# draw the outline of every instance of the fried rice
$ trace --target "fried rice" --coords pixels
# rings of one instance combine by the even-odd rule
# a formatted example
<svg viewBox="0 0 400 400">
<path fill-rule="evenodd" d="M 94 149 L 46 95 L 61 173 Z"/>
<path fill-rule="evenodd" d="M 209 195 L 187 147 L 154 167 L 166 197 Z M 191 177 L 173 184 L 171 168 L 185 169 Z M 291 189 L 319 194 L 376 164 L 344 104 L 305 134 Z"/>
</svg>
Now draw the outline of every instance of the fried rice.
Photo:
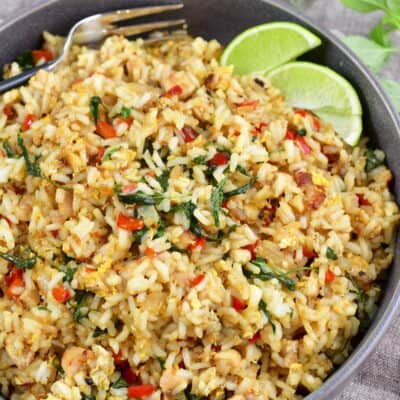
<svg viewBox="0 0 400 400">
<path fill-rule="evenodd" d="M 300 399 L 317 388 L 351 354 L 356 336 L 366 329 L 379 301 L 379 282 L 392 260 L 399 210 L 388 187 L 393 175 L 382 163 L 383 152 L 367 148 L 365 139 L 354 149 L 345 144 L 330 126 L 308 111 L 289 108 L 281 94 L 264 76 L 235 76 L 231 67 L 219 66 L 220 43 L 194 38 L 152 44 L 112 36 L 97 50 L 75 46 L 66 63 L 54 72 L 41 71 L 26 85 L 0 96 L 0 138 L 4 147 L 0 155 L 0 392 L 6 399 L 38 399 L 59 400 L 144 398 L 149 399 Z M 47 47 L 56 53 L 60 39 L 46 33 Z M 18 65 L 13 63 L 7 73 L 18 73 Z"/>
</svg>

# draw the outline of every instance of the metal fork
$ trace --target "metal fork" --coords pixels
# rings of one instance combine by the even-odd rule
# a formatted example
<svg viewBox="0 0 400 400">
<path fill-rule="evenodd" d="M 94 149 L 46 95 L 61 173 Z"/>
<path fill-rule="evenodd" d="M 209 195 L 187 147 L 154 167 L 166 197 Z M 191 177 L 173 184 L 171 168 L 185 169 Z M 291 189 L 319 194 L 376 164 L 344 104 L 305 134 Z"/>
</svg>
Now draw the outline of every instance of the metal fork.
<svg viewBox="0 0 400 400">
<path fill-rule="evenodd" d="M 131 36 L 172 27 L 181 26 L 186 23 L 185 19 L 168 20 L 124 26 L 115 25 L 116 22 L 137 18 L 143 16 L 155 14 L 181 9 L 184 4 L 171 4 L 162 6 L 151 6 L 138 8 L 119 10 L 112 12 L 98 14 L 87 17 L 77 22 L 70 30 L 60 54 L 57 58 L 47 63 L 28 70 L 12 78 L 0 81 L 0 93 L 4 92 L 21 85 L 27 81 L 41 69 L 50 71 L 56 68 L 66 57 L 73 42 L 80 45 L 87 44 L 99 43 L 109 36 L 114 35 Z M 174 35 L 164 36 L 164 39 L 174 38 Z"/>
</svg>

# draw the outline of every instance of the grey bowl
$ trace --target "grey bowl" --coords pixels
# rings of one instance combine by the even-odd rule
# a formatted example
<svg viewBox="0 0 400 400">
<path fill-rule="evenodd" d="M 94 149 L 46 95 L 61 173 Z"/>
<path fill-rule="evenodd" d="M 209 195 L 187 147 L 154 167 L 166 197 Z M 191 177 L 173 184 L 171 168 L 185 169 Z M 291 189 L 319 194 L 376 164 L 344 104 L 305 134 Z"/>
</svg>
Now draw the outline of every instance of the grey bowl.
<svg viewBox="0 0 400 400">
<path fill-rule="evenodd" d="M 400 122 L 396 113 L 382 89 L 372 75 L 360 62 L 353 53 L 344 46 L 331 34 L 315 25 L 289 7 L 273 0 L 184 0 L 185 8 L 181 11 L 166 15 L 162 18 L 183 15 L 188 20 L 191 34 L 200 35 L 206 38 L 216 38 L 223 43 L 227 43 L 231 38 L 244 29 L 257 24 L 270 21 L 290 21 L 302 24 L 323 39 L 323 46 L 308 54 L 305 58 L 331 67 L 345 77 L 353 84 L 360 96 L 364 111 L 364 122 L 365 130 L 375 143 L 385 151 L 388 165 L 394 174 L 393 190 L 399 203 L 400 197 Z M 45 5 L 32 10 L 0 28 L 0 36 L 2 45 L 0 49 L 0 65 L 14 60 L 23 50 L 37 48 L 40 44 L 41 33 L 44 29 L 54 33 L 66 34 L 71 26 L 80 19 L 89 15 L 105 11 L 147 5 L 162 4 L 174 2 L 162 0 L 53 0 Z M 389 326 L 400 303 L 400 245 L 397 241 L 395 260 L 390 272 L 379 309 L 369 330 L 350 357 L 324 384 L 320 389 L 307 396 L 307 400 L 331 399 L 340 392 L 347 380 L 366 360 Z"/>
</svg>

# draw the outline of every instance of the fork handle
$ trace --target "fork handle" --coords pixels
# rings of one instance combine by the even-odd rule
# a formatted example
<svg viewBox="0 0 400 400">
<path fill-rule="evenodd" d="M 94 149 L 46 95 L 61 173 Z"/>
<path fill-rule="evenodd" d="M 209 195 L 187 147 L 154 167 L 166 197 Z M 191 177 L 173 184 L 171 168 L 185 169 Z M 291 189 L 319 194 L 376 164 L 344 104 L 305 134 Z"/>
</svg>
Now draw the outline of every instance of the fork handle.
<svg viewBox="0 0 400 400">
<path fill-rule="evenodd" d="M 19 86 L 25 83 L 34 75 L 40 70 L 43 69 L 50 70 L 54 63 L 55 62 L 51 62 L 44 65 L 41 65 L 28 70 L 21 73 L 11 78 L 0 81 L 0 93 L 4 93 L 4 92 Z"/>
</svg>

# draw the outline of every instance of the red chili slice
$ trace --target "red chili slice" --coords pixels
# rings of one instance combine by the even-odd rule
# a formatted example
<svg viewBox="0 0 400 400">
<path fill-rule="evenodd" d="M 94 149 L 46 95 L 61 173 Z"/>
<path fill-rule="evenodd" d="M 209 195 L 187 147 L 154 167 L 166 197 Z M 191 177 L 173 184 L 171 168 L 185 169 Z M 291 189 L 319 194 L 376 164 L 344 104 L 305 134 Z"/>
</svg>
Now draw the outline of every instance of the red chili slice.
<svg viewBox="0 0 400 400">
<path fill-rule="evenodd" d="M 332 271 L 328 269 L 326 272 L 325 279 L 326 282 L 329 283 L 333 281 L 334 281 L 334 280 L 336 276 Z"/>
<path fill-rule="evenodd" d="M 232 296 L 232 305 L 235 310 L 239 312 L 244 310 L 246 307 L 246 303 L 242 300 L 241 299 L 234 296 Z"/>
<path fill-rule="evenodd" d="M 140 230 L 144 228 L 144 221 L 141 219 L 124 215 L 124 214 L 120 213 L 117 219 L 117 226 L 122 229 L 124 229 L 130 231 L 136 231 Z"/>
<path fill-rule="evenodd" d="M 206 238 L 204 237 L 197 237 L 190 245 L 189 243 L 188 249 L 189 251 L 193 251 L 197 248 L 199 247 L 202 248 L 205 246 L 206 242 Z"/>
<path fill-rule="evenodd" d="M 197 133 L 192 127 L 188 126 L 184 126 L 182 129 L 183 138 L 185 143 L 188 143 L 193 141 L 197 138 L 198 134 Z"/>
<path fill-rule="evenodd" d="M 362 194 L 357 194 L 359 205 L 364 206 L 370 206 L 371 204 L 367 198 Z"/>
<path fill-rule="evenodd" d="M 46 49 L 41 49 L 39 50 L 33 50 L 32 53 L 33 56 L 36 62 L 37 62 L 41 59 L 45 59 L 47 63 L 48 62 L 50 61 L 54 58 L 52 53 L 50 50 Z"/>
<path fill-rule="evenodd" d="M 16 116 L 16 112 L 14 108 L 11 104 L 6 104 L 3 109 L 3 113 L 7 116 L 8 119 L 12 119 Z"/>
<path fill-rule="evenodd" d="M 115 129 L 112 125 L 105 121 L 98 121 L 96 127 L 96 133 L 105 139 L 107 139 L 112 138 L 117 136 L 117 133 Z"/>
<path fill-rule="evenodd" d="M 247 245 L 241 248 L 248 250 L 251 254 L 251 258 L 252 260 L 256 258 L 256 249 L 259 243 L 259 242 L 257 239 L 254 243 Z"/>
<path fill-rule="evenodd" d="M 261 339 L 261 334 L 260 332 L 256 332 L 252 338 L 248 339 L 249 344 L 250 343 L 254 343 Z"/>
<path fill-rule="evenodd" d="M 195 278 L 191 280 L 190 285 L 192 287 L 194 287 L 201 283 L 204 279 L 205 278 L 205 274 L 201 274 L 203 273 L 199 274 L 195 277 Z"/>
<path fill-rule="evenodd" d="M 296 132 L 291 130 L 287 130 L 285 137 L 285 139 L 290 140 L 295 140 L 296 136 Z"/>
<path fill-rule="evenodd" d="M 54 298 L 57 302 L 64 303 L 66 303 L 71 297 L 71 293 L 65 288 L 61 286 L 60 287 L 56 287 L 52 289 L 52 294 Z"/>
<path fill-rule="evenodd" d="M 305 246 L 303 246 L 303 255 L 307 258 L 314 258 L 318 255 L 314 252 L 314 250 L 309 248 Z"/>
<path fill-rule="evenodd" d="M 181 86 L 180 85 L 176 85 L 174 86 L 173 86 L 164 93 L 164 96 L 170 98 L 174 96 L 180 96 L 183 92 L 183 90 Z"/>
<path fill-rule="evenodd" d="M 154 385 L 150 384 L 141 384 L 143 385 L 136 386 L 132 386 L 128 388 L 128 396 L 131 398 L 139 398 L 149 396 L 153 393 L 155 389 Z"/>
<path fill-rule="evenodd" d="M 225 152 L 219 152 L 215 154 L 213 158 L 208 161 L 208 164 L 211 166 L 219 166 L 226 165 L 229 161 L 229 154 Z"/>
<path fill-rule="evenodd" d="M 32 124 L 37 118 L 35 115 L 31 114 L 27 114 L 24 120 L 23 125 L 23 129 L 24 131 L 29 130 Z"/>
<path fill-rule="evenodd" d="M 311 149 L 310 147 L 305 140 L 303 136 L 299 136 L 297 135 L 295 139 L 295 141 L 298 145 L 303 153 L 303 154 L 308 155 L 311 153 Z"/>
</svg>

